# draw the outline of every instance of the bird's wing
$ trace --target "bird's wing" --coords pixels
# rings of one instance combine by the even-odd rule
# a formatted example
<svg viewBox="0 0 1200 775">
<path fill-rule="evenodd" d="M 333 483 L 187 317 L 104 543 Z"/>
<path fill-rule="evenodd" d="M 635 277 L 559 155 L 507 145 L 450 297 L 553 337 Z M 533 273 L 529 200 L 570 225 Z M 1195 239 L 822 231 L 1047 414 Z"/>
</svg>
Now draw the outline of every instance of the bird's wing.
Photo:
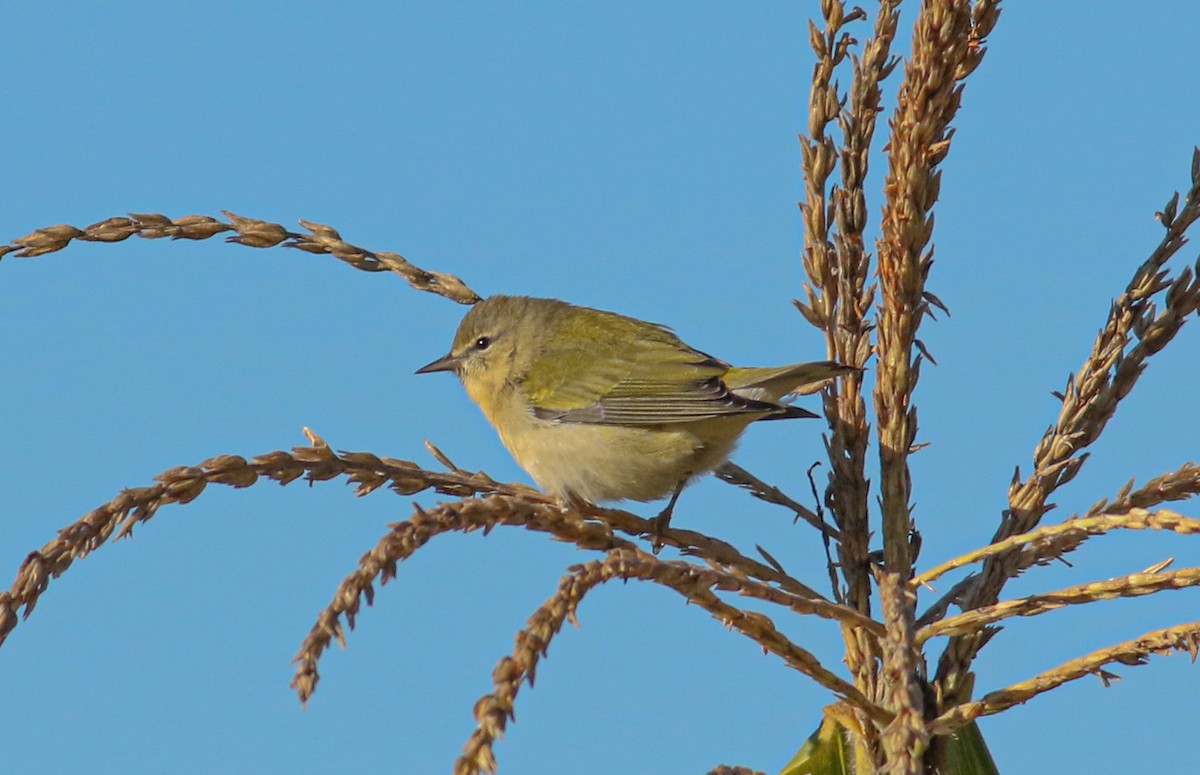
<svg viewBox="0 0 1200 775">
<path fill-rule="evenodd" d="M 684 344 L 668 329 L 615 315 L 605 315 L 603 319 L 589 318 L 558 340 L 573 342 L 569 348 L 547 349 L 536 361 L 524 380 L 524 387 L 538 417 L 560 421 L 630 426 L 697 421 L 730 414 L 792 414 L 793 409 L 736 395 L 721 378 L 731 366 Z M 803 410 L 795 410 L 795 416 L 804 416 Z"/>
</svg>

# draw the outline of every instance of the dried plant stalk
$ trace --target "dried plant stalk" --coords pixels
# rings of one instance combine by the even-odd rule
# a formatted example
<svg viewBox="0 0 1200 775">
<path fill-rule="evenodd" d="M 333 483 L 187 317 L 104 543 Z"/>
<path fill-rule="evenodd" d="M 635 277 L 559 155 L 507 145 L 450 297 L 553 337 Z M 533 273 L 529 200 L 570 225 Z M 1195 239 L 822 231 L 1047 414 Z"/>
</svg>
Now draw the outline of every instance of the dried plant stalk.
<svg viewBox="0 0 1200 775">
<path fill-rule="evenodd" d="M 841 532 L 827 524 L 815 513 L 802 504 L 788 496 L 777 487 L 767 484 L 743 468 L 731 462 L 727 461 L 713 471 L 713 475 L 720 480 L 747 490 L 755 497 L 766 502 L 781 506 L 793 512 L 797 518 L 806 522 L 832 540 L 840 540 Z"/>
<path fill-rule="evenodd" d="M 294 448 L 291 452 L 275 451 L 248 460 L 237 455 L 221 455 L 192 466 L 171 468 L 155 477 L 158 484 L 147 487 L 131 488 L 62 529 L 57 537 L 25 558 L 9 591 L 0 592 L 0 645 L 23 617 L 28 618 L 52 579 L 64 573 L 72 564 L 103 545 L 116 533 L 117 539 L 131 535 L 136 525 L 153 517 L 162 506 L 193 501 L 210 483 L 245 488 L 265 477 L 285 485 L 300 478 L 310 482 L 346 477 L 360 497 L 385 486 L 401 495 L 412 495 L 427 489 L 454 496 L 494 493 L 512 496 L 535 507 L 563 511 L 553 499 L 527 486 L 497 482 L 484 473 L 426 471 L 410 461 L 379 457 L 367 452 L 335 452 L 323 439 L 306 429 L 313 446 Z M 727 543 L 692 531 L 673 529 L 665 533 L 662 541 L 737 575 L 778 584 L 782 590 L 820 603 L 825 598 L 782 571 L 743 555 Z M 587 516 L 631 536 L 647 535 L 653 530 L 653 522 L 616 509 L 594 509 Z"/>
<path fill-rule="evenodd" d="M 815 657 L 783 636 L 765 615 L 738 609 L 721 600 L 713 591 L 715 576 L 685 562 L 660 560 L 633 547 L 612 550 L 606 558 L 578 566 L 560 582 L 559 590 L 531 616 L 526 627 L 516 635 L 517 645 L 512 655 L 502 659 L 493 674 L 496 689 L 475 703 L 477 726 L 455 766 L 455 774 L 494 772 L 496 765 L 492 745 L 502 734 L 513 711 L 513 703 L 520 686 L 527 681 L 532 684 L 538 661 L 566 620 L 574 620 L 576 607 L 585 594 L 599 584 L 614 579 L 637 579 L 654 582 L 680 592 L 691 602 L 704 608 L 725 625 L 741 632 L 784 659 L 787 664 L 815 680 L 873 719 L 886 724 L 889 715 L 873 704 L 855 687 L 824 668 Z"/>
<path fill-rule="evenodd" d="M 1140 530 L 1144 529 L 1167 530 L 1184 535 L 1195 534 L 1198 521 L 1167 509 L 1162 509 L 1151 512 L 1143 509 L 1133 509 L 1125 514 L 1105 515 L 1117 519 L 1119 528 Z M 1049 543 L 1037 543 L 1023 548 L 1017 561 L 1018 571 L 1023 572 L 1027 569 L 1036 565 L 1046 565 L 1077 549 L 1089 538 L 1100 533 L 1084 534 L 1076 532 L 1065 534 L 1057 540 Z"/>
<path fill-rule="evenodd" d="M 792 643 L 778 631 L 768 617 L 760 613 L 742 610 L 726 603 L 709 590 L 695 588 L 688 578 L 654 577 L 649 579 L 676 589 L 691 602 L 705 608 L 717 619 L 748 636 L 767 650 L 781 657 L 787 665 L 811 678 L 878 723 L 888 723 L 892 715 L 873 703 L 856 687 L 825 668 L 814 655 Z"/>
<path fill-rule="evenodd" d="M 1103 500 L 1093 505 L 1087 512 L 1088 516 L 1119 513 L 1139 509 L 1146 509 L 1162 503 L 1184 500 L 1200 493 L 1200 466 L 1189 462 L 1178 469 L 1147 481 L 1142 487 L 1134 489 L 1134 481 L 1130 480 L 1121 490 L 1113 501 Z"/>
<path fill-rule="evenodd" d="M 588 591 L 612 577 L 604 572 L 606 561 L 593 561 L 575 568 L 560 581 L 558 591 L 532 614 L 525 627 L 517 633 L 514 653 L 503 658 L 493 671 L 493 679 L 496 689 L 476 702 L 473 712 L 478 726 L 464 747 L 464 751 L 454 765 L 454 775 L 474 775 L 481 772 L 494 773 L 498 766 L 492 749 L 494 742 L 501 738 L 509 719 L 514 717 L 515 698 L 522 684 L 526 681 L 533 686 L 538 660 L 547 653 L 550 642 L 567 620 L 577 624 L 576 609 Z"/>
<path fill-rule="evenodd" d="M 880 451 L 884 555 L 885 567 L 907 579 L 911 572 L 909 549 L 911 479 L 907 459 L 917 435 L 917 418 L 912 396 L 919 378 L 920 357 L 913 357 L 918 327 L 931 306 L 924 287 L 932 262 L 932 252 L 926 252 L 933 229 L 932 209 L 940 189 L 940 173 L 935 169 L 948 153 L 951 133 L 948 125 L 960 106 L 962 89 L 959 83 L 980 62 L 984 50 L 979 46 L 994 24 L 998 12 L 988 3 L 978 3 L 974 20 L 970 4 L 961 0 L 926 0 L 917 19 L 911 58 L 906 66 L 890 137 L 889 169 L 885 182 L 886 200 L 877 248 L 882 305 L 877 328 L 878 378 L 874 393 Z"/>
<path fill-rule="evenodd" d="M 516 526 L 549 534 L 584 549 L 604 551 L 633 551 L 634 543 L 616 536 L 611 525 L 587 519 L 572 511 L 551 504 L 535 503 L 523 498 L 497 495 L 480 500 L 470 499 L 426 510 L 416 506 L 413 518 L 393 525 L 385 536 L 360 559 L 358 567 L 342 581 L 328 606 L 321 612 L 293 661 L 298 665 L 292 684 L 303 703 L 310 699 L 319 680 L 318 662 L 334 639 L 345 646 L 345 633 L 342 620 L 353 630 L 362 601 L 372 604 L 376 579 L 383 584 L 396 576 L 398 564 L 438 534 L 454 531 L 491 530 L 498 525 Z M 883 626 L 854 610 L 825 600 L 806 597 L 728 571 L 707 569 L 681 562 L 677 567 L 684 567 L 695 585 L 715 588 L 774 603 L 799 614 L 809 614 L 841 623 L 845 628 L 862 629 L 875 636 L 882 635 Z"/>
<path fill-rule="evenodd" d="M 1134 508 L 1122 513 L 1072 518 L 1060 524 L 1042 527 L 1032 531 L 1011 537 L 959 556 L 936 566 L 915 577 L 911 582 L 914 587 L 929 583 L 951 571 L 1021 547 L 1027 559 L 1022 563 L 1027 567 L 1062 555 L 1076 548 L 1087 538 L 1119 529 L 1143 530 L 1148 529 L 1173 531 L 1183 535 L 1200 534 L 1200 521 L 1166 509 L 1152 512 L 1142 508 Z"/>
<path fill-rule="evenodd" d="M 899 575 L 882 569 L 877 575 L 887 636 L 882 642 L 883 670 L 880 686 L 885 690 L 885 706 L 896 715 L 883 731 L 881 739 L 885 753 L 884 771 L 897 775 L 917 775 L 924 772 L 920 757 L 929 745 L 930 737 L 924 717 L 924 701 L 921 688 L 913 678 L 923 672 L 923 661 L 916 647 L 914 620 L 915 594 Z"/>
<path fill-rule="evenodd" d="M 997 535 L 997 540 L 1030 529 L 1047 510 L 1046 499 L 1053 491 L 1073 478 L 1087 456 L 1081 452 L 1097 438 L 1145 369 L 1145 361 L 1171 340 L 1187 318 L 1200 308 L 1200 284 L 1188 268 L 1170 282 L 1162 268 L 1185 242 L 1185 230 L 1200 217 L 1200 151 L 1193 160 L 1195 178 L 1183 211 L 1169 223 L 1161 244 L 1138 269 L 1125 292 L 1113 304 L 1106 324 L 1097 337 L 1091 354 L 1078 373 L 1069 380 L 1058 423 L 1047 432 L 1036 448 L 1034 473 L 1023 482 L 1014 481 L 1009 494 L 1011 514 Z M 1001 574 L 1003 564 L 997 559 L 987 571 L 990 580 L 979 592 L 981 603 L 998 594 L 1000 581 L 990 579 Z M 1158 314 L 1152 299 L 1166 290 L 1166 307 Z"/>
<path fill-rule="evenodd" d="M 923 346 L 916 334 L 923 319 L 939 301 L 926 291 L 926 282 L 933 260 L 930 246 L 933 224 L 932 210 L 940 190 L 940 173 L 936 169 L 950 149 L 950 123 L 961 105 L 962 81 L 981 61 L 984 51 L 981 44 L 999 17 L 994 3 L 978 2 L 972 15 L 971 3 L 960 0 L 925 0 L 916 21 L 912 53 L 906 65 L 891 126 L 881 236 L 876 243 L 881 300 L 876 332 L 877 376 L 874 397 L 879 448 L 884 577 L 904 588 L 912 574 L 911 527 L 911 477 L 907 458 L 916 444 L 918 422 L 913 396 L 919 377 Z M 896 771 L 916 771 L 930 737 L 922 715 L 907 707 L 902 725 L 883 736 L 884 760 Z M 908 638 L 907 642 L 884 642 L 891 659 L 912 648 L 912 610 L 895 599 L 888 604 L 892 615 L 903 613 L 907 628 L 895 629 L 895 636 Z M 918 670 L 895 676 L 915 693 Z M 893 699 L 900 702 L 912 696 L 893 688 Z"/>
<path fill-rule="evenodd" d="M 363 599 L 369 605 L 374 601 L 374 582 L 386 583 L 397 575 L 397 565 L 434 537 L 445 532 L 482 530 L 488 532 L 498 525 L 520 526 L 532 530 L 549 533 L 559 540 L 572 542 L 581 548 L 606 551 L 616 548 L 633 548 L 630 542 L 616 536 L 608 525 L 585 519 L 577 514 L 548 503 L 534 503 L 522 498 L 493 496 L 482 500 L 470 499 L 425 510 L 416 505 L 413 517 L 392 527 L 376 545 L 360 559 L 358 567 L 342 581 L 328 606 L 321 612 L 293 660 L 297 667 L 291 684 L 304 704 L 310 699 L 319 681 L 318 662 L 334 638 L 344 646 L 345 636 L 342 620 L 353 630 Z"/>
<path fill-rule="evenodd" d="M 979 700 L 952 707 L 933 722 L 932 727 L 935 734 L 945 734 L 980 716 L 998 713 L 1066 683 L 1088 675 L 1096 674 L 1106 681 L 1113 677 L 1102 670 L 1108 664 L 1120 664 L 1134 666 L 1146 664 L 1150 655 L 1185 651 L 1189 653 L 1194 663 L 1200 650 L 1200 620 L 1172 627 L 1151 631 L 1135 639 L 1123 642 L 1065 663 L 1030 679 L 987 694 Z"/>
<path fill-rule="evenodd" d="M 314 446 L 293 448 L 292 452 L 275 451 L 247 460 L 237 455 L 221 455 L 204 461 L 196 466 L 171 468 L 155 477 L 157 485 L 126 489 L 109 502 L 93 510 L 59 532 L 58 536 L 25 558 L 10 589 L 0 593 L 0 645 L 19 621 L 18 613 L 23 609 L 23 619 L 30 615 L 52 579 L 61 575 L 75 562 L 99 548 L 115 534 L 117 539 L 130 536 L 138 523 L 150 520 L 162 506 L 187 503 L 199 496 L 210 483 L 242 488 L 251 486 L 264 477 L 284 485 L 301 478 L 312 483 L 343 476 L 355 485 L 359 497 L 384 486 L 406 496 L 428 489 L 449 495 L 461 496 L 484 492 L 499 492 L 548 503 L 547 497 L 528 487 L 497 483 L 485 474 L 448 473 L 425 471 L 409 461 L 378 457 L 370 453 L 335 453 L 314 434 Z"/>
<path fill-rule="evenodd" d="M 1143 596 L 1166 590 L 1178 590 L 1200 585 L 1200 568 L 1188 568 L 1176 571 L 1135 573 L 1112 579 L 1072 586 L 1056 591 L 1031 595 L 1026 597 L 968 610 L 956 616 L 946 618 L 923 629 L 917 636 L 921 642 L 940 635 L 955 635 L 978 632 L 994 623 L 1016 616 L 1033 616 L 1072 605 L 1078 605 L 1118 598 Z"/>
<path fill-rule="evenodd" d="M 844 27 L 866 15 L 860 8 L 848 13 L 844 1 L 828 0 L 822 3 L 823 30 L 810 23 L 810 41 L 816 57 L 809 100 L 808 134 L 800 136 L 806 199 L 799 204 L 805 226 L 803 262 L 809 282 L 805 284 L 806 301 L 795 304 L 806 319 L 825 333 L 828 355 L 841 363 L 863 367 L 869 355 L 869 327 L 861 323 L 870 305 L 870 293 L 863 292 L 869 267 L 862 254 L 838 256 L 832 230 L 835 209 L 830 202 L 831 195 L 836 201 L 840 190 L 829 185 L 840 154 L 828 128 L 840 119 L 844 100 L 833 81 L 835 71 L 847 58 L 853 40 Z M 867 494 L 865 467 L 867 438 L 861 372 L 842 379 L 825 391 L 826 416 L 830 419 L 832 437 L 827 444 L 832 468 L 828 496 L 834 518 L 843 534 L 837 548 L 849 602 L 865 613 L 870 613 L 870 580 L 867 558 Z M 869 148 L 878 98 L 874 104 L 855 103 L 855 140 Z M 881 40 L 872 51 L 882 50 L 885 59 L 890 38 Z M 885 72 L 868 68 L 866 77 L 883 79 Z M 866 679 L 865 659 L 853 668 Z M 852 165 L 861 158 L 856 155 L 848 163 Z"/>
<path fill-rule="evenodd" d="M 865 248 L 864 234 L 867 224 L 865 184 L 877 116 L 881 110 L 881 85 L 899 62 L 889 54 L 899 19 L 899 2 L 883 1 L 878 8 L 873 34 L 864 45 L 861 59 L 855 57 L 849 108 L 838 115 L 845 143 L 840 154 L 841 187 L 832 192 L 837 229 L 832 238 L 837 272 L 823 274 L 823 292 L 833 305 L 825 325 L 831 358 L 852 365 L 865 366 L 872 352 L 870 311 L 875 297 L 875 286 L 869 283 L 870 257 Z M 833 421 L 826 449 L 831 463 L 830 506 L 852 539 L 839 546 L 839 557 L 853 602 L 862 610 L 869 611 L 870 597 L 868 505 L 869 491 L 866 468 L 870 431 L 863 394 L 863 372 L 845 376 L 830 392 Z"/>
<path fill-rule="evenodd" d="M 1186 242 L 1185 232 L 1200 216 L 1200 148 L 1193 153 L 1191 185 L 1182 210 L 1178 210 L 1178 193 L 1159 215 L 1167 230 L 1161 242 L 1135 273 L 1125 292 L 1112 304 L 1106 324 L 1096 337 L 1092 352 L 1077 374 L 1069 378 L 1057 424 L 1047 431 L 1034 451 L 1034 472 L 1022 482 L 1018 472 L 1009 488 L 1009 507 L 992 543 L 1032 529 L 1049 509 L 1048 498 L 1058 488 L 1075 477 L 1088 456 L 1084 450 L 1097 439 L 1146 368 L 1147 360 L 1170 342 L 1188 317 L 1200 310 L 1200 264 L 1195 271 L 1186 268 L 1172 280 L 1163 266 Z M 969 695 L 968 667 L 982 644 L 978 633 L 953 637 L 939 661 L 936 680 L 943 686 L 948 704 L 963 702 Z M 1006 580 L 1022 570 L 1022 556 L 1015 549 L 986 558 L 980 581 L 965 604 L 970 609 L 995 603 Z M 1159 313 L 1152 299 L 1165 292 L 1164 307 Z"/>
<path fill-rule="evenodd" d="M 81 229 L 65 224 L 40 228 L 6 245 L 0 245 L 0 258 L 10 252 L 19 258 L 36 257 L 63 249 L 73 240 L 100 242 L 120 242 L 134 235 L 148 239 L 162 238 L 200 240 L 231 231 L 237 234 L 226 238 L 227 242 L 260 248 L 283 246 L 318 254 L 327 253 L 362 271 L 374 272 L 391 271 L 400 275 L 415 289 L 434 293 L 464 304 L 473 304 L 481 298 L 461 280 L 450 274 L 422 269 L 395 252 L 374 252 L 345 242 L 334 228 L 314 222 L 299 220 L 309 234 L 291 232 L 282 225 L 240 216 L 228 211 L 221 211 L 230 221 L 224 222 L 210 216 L 195 215 L 172 219 L 160 214 L 131 214 L 127 217 L 108 218 Z"/>
<path fill-rule="evenodd" d="M 922 7 L 892 129 L 890 166 L 879 256 L 884 295 L 877 352 L 881 355 L 875 396 L 881 451 L 885 562 L 887 571 L 904 580 L 911 576 L 908 455 L 916 437 L 916 414 L 910 400 L 919 374 L 920 357 L 912 358 L 913 347 L 924 350 L 915 333 L 930 305 L 943 305 L 923 287 L 932 259 L 925 252 L 932 226 L 931 208 L 937 197 L 938 176 L 934 169 L 948 151 L 950 122 L 962 96 L 960 82 L 980 63 L 983 53 L 982 43 L 999 17 L 995 2 L 982 1 L 973 10 L 969 2 L 926 2 Z M 866 15 L 860 8 L 848 13 L 843 2 L 822 2 L 823 30 L 810 26 L 812 46 L 817 56 L 810 99 L 808 136 L 801 139 L 806 192 L 801 208 L 805 226 L 806 302 L 796 304 L 809 322 L 825 331 L 830 356 L 853 365 L 864 365 L 871 351 L 869 313 L 876 289 L 868 285 L 869 259 L 864 248 L 866 208 L 863 186 L 880 99 L 880 85 L 897 64 L 889 55 L 898 19 L 898 2 L 880 2 L 874 29 L 860 60 L 855 59 L 849 111 L 832 78 L 853 43 L 841 29 L 847 22 Z M 825 393 L 832 434 L 826 445 L 832 466 L 827 496 L 842 537 L 837 550 L 850 604 L 865 612 L 871 610 L 865 465 L 868 434 L 860 375 L 852 375 Z M 858 684 L 878 696 L 875 673 L 879 655 L 847 633 L 847 659 Z M 840 154 L 843 189 L 830 189 L 829 182 L 838 153 L 827 129 L 837 119 L 846 143 Z M 914 738 L 905 739 L 889 758 L 890 766 L 903 770 L 902 760 L 915 767 Z M 912 649 L 911 626 L 907 644 L 889 644 L 890 649 Z"/>
<path fill-rule="evenodd" d="M 862 59 L 854 58 L 849 110 L 833 79 L 835 71 L 849 55 L 853 40 L 845 30 L 849 24 L 867 16 L 861 7 L 848 11 L 841 0 L 822 1 L 823 30 L 810 23 L 810 39 L 816 58 L 810 92 L 808 134 L 800 137 L 806 199 L 799 204 L 805 225 L 803 263 L 809 281 L 804 285 L 806 302 L 795 301 L 798 309 L 809 322 L 824 332 L 828 355 L 839 362 L 864 367 L 871 353 L 869 314 L 875 289 L 868 285 L 870 262 L 863 246 L 867 215 L 864 186 L 876 118 L 880 110 L 880 85 L 895 68 L 889 53 L 898 17 L 898 2 L 882 1 L 877 13 L 874 32 L 864 47 Z M 835 599 L 843 600 L 868 615 L 871 609 L 871 582 L 869 566 L 868 485 L 865 472 L 869 431 L 862 391 L 862 371 L 843 377 L 824 391 L 825 413 L 831 425 L 825 448 L 832 467 L 825 495 L 841 534 L 836 549 L 846 593 L 834 586 Z M 878 651 L 853 631 L 844 632 L 848 665 L 862 689 L 874 696 Z M 828 130 L 836 120 L 842 132 L 844 147 L 839 151 Z M 830 185 L 831 174 L 840 158 L 841 188 Z M 873 736 L 874 728 L 863 718 L 857 726 Z"/>
</svg>

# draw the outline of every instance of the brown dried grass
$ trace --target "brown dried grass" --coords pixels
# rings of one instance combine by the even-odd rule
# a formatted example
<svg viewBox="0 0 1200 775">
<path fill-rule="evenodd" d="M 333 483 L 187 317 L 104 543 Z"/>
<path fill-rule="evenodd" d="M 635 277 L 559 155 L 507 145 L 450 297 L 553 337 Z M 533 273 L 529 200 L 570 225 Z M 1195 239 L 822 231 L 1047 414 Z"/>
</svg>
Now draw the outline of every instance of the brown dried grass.
<svg viewBox="0 0 1200 775">
<path fill-rule="evenodd" d="M 282 246 L 316 254 L 328 254 L 362 271 L 373 272 L 391 271 L 403 277 L 413 288 L 438 294 L 462 304 L 473 304 L 481 298 L 461 280 L 450 274 L 422 269 L 395 252 L 374 252 L 344 241 L 338 231 L 326 225 L 304 220 L 298 221 L 309 233 L 293 232 L 278 224 L 237 215 L 229 211 L 222 211 L 228 221 L 202 215 L 193 215 L 172 219 L 165 215 L 130 213 L 128 217 L 112 217 L 92 224 L 82 229 L 65 224 L 43 227 L 0 247 L 0 259 L 11 252 L 17 258 L 37 257 L 64 249 L 74 240 L 110 243 L 122 241 L 136 235 L 144 239 L 203 240 L 225 232 L 234 232 L 225 242 L 258 248 Z"/>
</svg>

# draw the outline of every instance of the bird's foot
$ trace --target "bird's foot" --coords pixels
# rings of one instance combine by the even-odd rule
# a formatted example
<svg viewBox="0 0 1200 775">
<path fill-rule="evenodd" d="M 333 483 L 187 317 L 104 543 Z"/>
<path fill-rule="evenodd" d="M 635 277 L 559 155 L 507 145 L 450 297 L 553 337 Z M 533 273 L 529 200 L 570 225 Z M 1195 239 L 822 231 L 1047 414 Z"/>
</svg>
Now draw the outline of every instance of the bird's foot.
<svg viewBox="0 0 1200 775">
<path fill-rule="evenodd" d="M 669 526 L 675 505 L 689 477 L 685 477 L 676 487 L 667 505 L 654 519 L 651 534 L 651 540 L 652 552 L 657 555 L 665 543 L 664 539 Z"/>
<path fill-rule="evenodd" d="M 664 544 L 664 538 L 668 529 L 673 510 L 674 500 L 670 504 L 653 519 L 653 526 L 651 534 L 651 541 L 652 551 L 656 556 L 660 551 Z"/>
</svg>

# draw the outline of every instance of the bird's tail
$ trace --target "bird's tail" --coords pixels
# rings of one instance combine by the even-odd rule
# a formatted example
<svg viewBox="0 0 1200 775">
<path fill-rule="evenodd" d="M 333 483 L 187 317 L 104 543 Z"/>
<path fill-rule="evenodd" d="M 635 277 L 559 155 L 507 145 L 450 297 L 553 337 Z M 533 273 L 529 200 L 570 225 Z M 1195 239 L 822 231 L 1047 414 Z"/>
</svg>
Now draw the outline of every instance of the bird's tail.
<svg viewBox="0 0 1200 775">
<path fill-rule="evenodd" d="M 785 396 L 794 394 L 803 395 L 816 392 L 830 380 L 842 375 L 862 370 L 856 367 L 843 365 L 833 361 L 820 361 L 779 367 L 733 367 L 723 377 L 724 383 L 736 394 L 753 400 L 778 401 Z"/>
</svg>

